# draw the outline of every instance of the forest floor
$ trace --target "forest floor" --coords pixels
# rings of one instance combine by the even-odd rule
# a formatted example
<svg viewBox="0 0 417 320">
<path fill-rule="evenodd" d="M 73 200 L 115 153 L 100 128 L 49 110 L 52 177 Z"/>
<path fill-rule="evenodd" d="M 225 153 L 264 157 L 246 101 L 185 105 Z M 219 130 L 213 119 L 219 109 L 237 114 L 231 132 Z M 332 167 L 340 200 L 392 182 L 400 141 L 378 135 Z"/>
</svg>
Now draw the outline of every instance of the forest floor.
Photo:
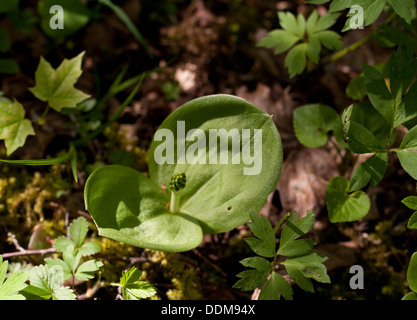
<svg viewBox="0 0 417 320">
<path fill-rule="evenodd" d="M 301 217 L 309 210 L 315 211 L 317 221 L 310 236 L 318 243 L 317 250 L 330 258 L 326 264 L 332 284 L 315 284 L 316 293 L 306 293 L 295 288 L 295 299 L 401 299 L 408 290 L 406 280 L 406 268 L 417 243 L 417 233 L 406 228 L 411 211 L 400 203 L 404 197 L 415 194 L 416 184 L 395 161 L 379 185 L 368 192 L 372 203 L 371 211 L 364 219 L 350 223 L 330 223 L 326 212 L 325 197 L 327 181 L 340 173 L 340 160 L 333 144 L 315 149 L 304 148 L 296 138 L 292 124 L 293 110 L 299 106 L 311 103 L 322 103 L 334 107 L 339 113 L 353 102 L 344 94 L 348 82 L 361 72 L 361 63 L 376 64 L 388 60 L 390 52 L 370 41 L 354 52 L 332 63 L 323 63 L 292 79 L 284 66 L 285 54 L 274 55 L 272 50 L 256 47 L 256 43 L 270 31 L 278 26 L 277 9 L 305 13 L 312 9 L 301 1 L 259 1 L 255 0 L 211 1 L 131 1 L 118 2 L 141 32 L 149 47 L 153 60 L 114 13 L 103 6 L 100 16 L 75 33 L 63 39 L 51 39 L 37 27 L 26 33 L 18 32 L 6 17 L 0 19 L 0 26 L 7 29 L 11 36 L 11 55 L 20 66 L 20 73 L 0 76 L 0 89 L 4 96 L 21 102 L 29 116 L 35 119 L 42 115 L 45 106 L 27 90 L 34 85 L 34 75 L 41 55 L 55 67 L 65 58 L 71 58 L 85 50 L 83 73 L 76 87 L 98 99 L 103 96 L 115 78 L 128 63 L 126 79 L 160 67 L 146 77 L 139 91 L 119 119 L 79 151 L 78 183 L 74 182 L 66 165 L 55 165 L 51 167 L 29 167 L 1 164 L 0 171 L 0 246 L 0 253 L 17 251 L 16 244 L 28 249 L 49 248 L 53 238 L 64 233 L 69 221 L 81 215 L 89 218 L 91 229 L 89 236 L 99 241 L 103 249 L 96 257 L 104 262 L 103 278 L 110 282 L 115 280 L 125 268 L 134 265 L 145 272 L 147 280 L 157 287 L 159 298 L 168 299 L 251 299 L 251 292 L 242 292 L 231 287 L 239 279 L 235 276 L 245 268 L 238 261 L 253 255 L 243 239 L 250 231 L 247 224 L 224 234 L 206 235 L 198 248 L 185 253 L 171 254 L 140 249 L 99 237 L 84 205 L 84 183 L 93 169 L 104 164 L 128 162 L 132 167 L 147 173 L 147 151 L 155 132 L 167 115 L 187 101 L 204 95 L 226 93 L 242 97 L 272 115 L 283 141 L 284 163 L 281 177 L 276 189 L 261 212 L 275 225 L 287 212 L 297 211 Z M 80 115 L 65 115 L 49 112 L 44 125 L 35 127 L 36 136 L 30 136 L 25 145 L 13 154 L 13 159 L 42 159 L 65 150 L 70 140 L 85 128 L 74 124 Z M 109 100 L 101 118 L 83 122 L 83 126 L 93 126 L 110 117 L 134 88 L 130 87 Z M 352 290 L 349 286 L 349 269 L 357 263 L 365 269 L 365 290 Z M 347 32 L 342 38 L 346 46 L 360 39 L 370 31 L 366 29 Z M 94 294 L 97 299 L 115 299 L 118 288 L 103 287 Z M 43 257 L 21 255 L 11 261 L 39 265 Z M 27 1 L 25 9 L 36 11 L 36 1 Z M 340 30 L 345 22 L 341 20 L 333 29 Z M 86 290 L 86 284 L 79 283 L 79 292 Z M 4 147 L 0 157 L 5 157 Z"/>
</svg>

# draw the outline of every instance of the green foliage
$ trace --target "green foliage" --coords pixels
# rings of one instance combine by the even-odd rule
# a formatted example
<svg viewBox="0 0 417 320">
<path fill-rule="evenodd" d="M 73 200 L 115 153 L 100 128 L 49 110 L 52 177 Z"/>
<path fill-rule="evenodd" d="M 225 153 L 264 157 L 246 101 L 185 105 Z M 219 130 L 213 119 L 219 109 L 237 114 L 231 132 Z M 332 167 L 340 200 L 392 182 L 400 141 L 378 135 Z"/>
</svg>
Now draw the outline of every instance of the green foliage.
<svg viewBox="0 0 417 320">
<path fill-rule="evenodd" d="M 74 85 L 78 80 L 82 73 L 81 64 L 85 52 L 82 53 L 70 60 L 64 59 L 63 61 L 57 69 L 53 69 L 51 65 L 41 56 L 40 62 L 35 74 L 36 86 L 29 89 L 36 97 L 42 101 L 48 102 L 48 105 L 58 112 L 61 112 L 63 108 L 76 108 L 77 104 L 89 98 L 90 96 L 75 88 Z"/>
<path fill-rule="evenodd" d="M 369 153 L 373 154 L 357 167 L 351 176 L 350 181 L 343 177 L 335 177 L 328 184 L 326 194 L 326 202 L 330 220 L 334 222 L 355 221 L 365 216 L 370 208 L 370 202 L 368 196 L 361 189 L 369 184 L 372 189 L 383 179 L 388 167 L 388 152 L 396 152 L 404 170 L 413 178 L 417 180 L 417 172 L 415 164 L 417 160 L 417 94 L 417 84 L 414 79 L 417 72 L 417 60 L 412 58 L 406 47 L 400 46 L 398 50 L 392 54 L 387 65 L 376 67 L 364 64 L 360 82 L 362 82 L 369 101 L 361 102 L 351 105 L 343 111 L 340 121 L 338 114 L 330 107 L 318 104 L 307 105 L 297 108 L 294 113 L 294 127 L 298 140 L 307 147 L 321 147 L 328 141 L 328 135 L 332 132 L 340 145 L 352 153 L 364 154 Z M 394 149 L 395 135 L 395 129 L 402 124 L 410 129 L 398 147 Z M 363 97 L 360 91 L 351 93 L 358 97 Z M 386 80 L 381 71 L 389 78 Z"/>
<path fill-rule="evenodd" d="M 284 266 L 290 278 L 301 288 L 306 291 L 314 292 L 314 288 L 311 279 L 324 283 L 330 283 L 330 279 L 323 263 L 328 258 L 320 256 L 317 252 L 312 250 L 315 243 L 313 240 L 305 238 L 299 239 L 310 231 L 315 222 L 314 213 L 310 212 L 304 217 L 297 219 L 297 212 L 285 216 L 287 219 L 281 233 L 278 249 L 276 252 L 276 243 L 274 230 L 268 220 L 264 216 L 258 217 L 256 213 L 251 213 L 251 222 L 249 226 L 256 238 L 244 238 L 254 252 L 264 257 L 256 256 L 244 259 L 240 262 L 242 265 L 251 269 L 243 271 L 236 276 L 240 278 L 233 287 L 246 291 L 250 291 L 263 285 L 258 300 L 279 300 L 281 296 L 288 300 L 293 300 L 293 292 L 290 283 L 282 276 L 282 272 L 277 272 L 276 266 Z M 282 262 L 277 262 L 279 256 L 287 258 Z M 262 257 L 274 258 L 272 262 Z M 274 229 L 279 229 L 279 225 Z"/>
<path fill-rule="evenodd" d="M 348 193 L 349 185 L 349 180 L 343 177 L 338 176 L 331 179 L 327 186 L 326 193 L 326 202 L 330 221 L 334 223 L 339 222 L 355 221 L 365 217 L 370 208 L 370 201 L 368 196 L 362 190 L 358 190 L 350 194 Z"/>
<path fill-rule="evenodd" d="M 156 290 L 153 285 L 145 281 L 140 281 L 141 275 L 142 277 L 142 272 L 135 267 L 130 268 L 130 269 L 123 271 L 120 280 L 120 285 L 122 288 L 122 293 L 124 300 L 137 300 L 149 298 L 156 294 Z"/>
<path fill-rule="evenodd" d="M 4 261 L 0 254 L 0 300 L 23 300 L 26 298 L 18 292 L 27 287 L 26 281 L 28 277 L 27 273 L 23 271 L 19 271 L 13 272 L 6 280 L 6 276 L 8 269 L 8 265 L 9 267 L 8 261 Z"/>
<path fill-rule="evenodd" d="M 364 25 L 367 26 L 375 22 L 382 12 L 387 3 L 391 4 L 396 13 L 402 18 L 410 25 L 413 18 L 414 20 L 416 13 L 416 9 L 414 0 L 389 0 L 391 1 L 383 0 L 332 0 L 329 9 L 330 12 L 337 12 L 349 9 L 354 6 L 358 5 L 362 7 L 364 11 Z M 323 4 L 328 2 L 331 0 L 308 0 L 308 4 Z M 350 19 L 355 15 L 351 14 L 348 14 L 349 19 L 347 21 L 345 26 L 344 31 L 350 30 Z"/>
<path fill-rule="evenodd" d="M 267 36 L 259 41 L 257 46 L 269 48 L 275 48 L 274 53 L 279 54 L 289 50 L 285 60 L 285 65 L 288 69 L 291 77 L 301 74 L 305 69 L 308 59 L 317 64 L 319 61 L 322 45 L 330 50 L 343 48 L 343 44 L 339 35 L 336 32 L 327 30 L 334 25 L 339 15 L 337 14 L 329 14 L 319 17 L 317 11 L 313 11 L 307 20 L 299 13 L 296 18 L 291 12 L 278 12 L 279 21 L 282 29 L 277 29 L 269 32 Z"/>
<path fill-rule="evenodd" d="M 95 254 L 101 250 L 100 245 L 96 242 L 93 241 L 84 243 L 84 241 L 88 231 L 88 226 L 85 218 L 79 217 L 70 224 L 69 231 L 70 238 L 64 237 L 60 237 L 54 241 L 54 246 L 58 251 L 62 253 L 63 259 L 57 258 L 44 258 L 47 265 L 51 267 L 58 266 L 62 268 L 64 280 L 68 280 L 70 277 L 74 277 L 82 281 L 86 281 L 90 279 L 94 278 L 94 273 L 100 269 L 103 265 L 102 261 L 91 260 L 81 263 L 81 258 Z"/>
<path fill-rule="evenodd" d="M 30 285 L 23 290 L 22 293 L 28 300 L 75 300 L 76 296 L 73 291 L 73 290 L 66 286 L 62 286 L 62 282 L 64 281 L 64 271 L 58 266 L 39 265 L 31 269 L 29 273 L 29 277 Z"/>
<path fill-rule="evenodd" d="M 259 211 L 265 203 L 268 195 L 274 190 L 281 171 L 282 159 L 281 141 L 275 125 L 270 116 L 242 99 L 226 95 L 214 95 L 193 100 L 175 110 L 162 124 L 158 130 L 167 129 L 173 133 L 177 133 L 177 121 L 184 121 L 186 131 L 192 129 L 200 129 L 206 132 L 210 129 L 239 130 L 244 129 L 262 129 L 262 152 L 254 155 L 262 161 L 262 168 L 258 175 L 244 175 L 245 165 L 241 159 L 239 164 L 214 164 L 208 165 L 199 163 L 171 164 L 158 164 L 155 159 L 155 149 L 165 147 L 167 142 L 154 139 L 150 149 L 149 178 L 131 168 L 114 165 L 102 167 L 93 172 L 86 182 L 85 193 L 86 208 L 92 215 L 98 227 L 100 235 L 140 247 L 166 251 L 187 251 L 201 244 L 203 233 L 218 233 L 230 230 L 245 223 L 250 219 L 247 210 Z M 175 193 L 178 197 L 178 212 L 174 214 L 167 209 L 170 199 L 169 194 L 160 186 L 167 186 L 172 176 L 178 171 L 187 172 L 187 184 L 185 188 Z M 186 140 L 185 150 L 195 142 Z M 177 146 L 178 140 L 174 139 L 173 150 L 178 150 Z M 205 145 L 206 154 L 208 158 L 210 145 Z M 228 156 L 231 159 L 231 149 Z"/>
<path fill-rule="evenodd" d="M 25 111 L 23 107 L 19 102 L 15 100 L 12 104 L 5 100 L 0 100 L 0 140 L 4 140 L 6 146 L 7 152 L 7 156 L 14 152 L 17 148 L 23 146 L 28 136 L 35 134 L 33 127 L 30 121 L 25 118 Z"/>
<path fill-rule="evenodd" d="M 408 222 L 407 227 L 411 229 L 417 229 L 417 196 L 409 196 L 402 200 L 402 203 L 408 207 L 409 208 L 415 210 L 413 214 L 410 218 Z"/>
<path fill-rule="evenodd" d="M 61 0 L 57 2 L 53 0 L 42 0 L 38 2 L 38 11 L 40 18 L 40 24 L 43 32 L 47 35 L 53 38 L 64 38 L 75 33 L 89 22 L 93 14 L 83 3 L 78 0 Z M 56 4 L 62 6 L 64 15 L 63 19 L 64 25 L 63 29 L 52 29 L 50 26 L 50 20 L 56 13 L 50 13 L 50 8 Z"/>
<path fill-rule="evenodd" d="M 339 143 L 343 145 L 345 144 L 342 136 L 342 122 L 338 113 L 334 109 L 329 106 L 321 104 L 312 104 L 310 105 L 306 105 L 295 109 L 293 116 L 294 129 L 297 139 L 304 145 L 308 147 L 313 148 L 324 146 L 327 142 L 330 134 L 333 133 L 336 137 Z"/>
<path fill-rule="evenodd" d="M 407 272 L 407 281 L 410 288 L 413 292 L 408 293 L 408 294 L 403 297 L 403 300 L 417 300 L 417 253 L 414 253 L 411 258 L 410 261 Z"/>
</svg>

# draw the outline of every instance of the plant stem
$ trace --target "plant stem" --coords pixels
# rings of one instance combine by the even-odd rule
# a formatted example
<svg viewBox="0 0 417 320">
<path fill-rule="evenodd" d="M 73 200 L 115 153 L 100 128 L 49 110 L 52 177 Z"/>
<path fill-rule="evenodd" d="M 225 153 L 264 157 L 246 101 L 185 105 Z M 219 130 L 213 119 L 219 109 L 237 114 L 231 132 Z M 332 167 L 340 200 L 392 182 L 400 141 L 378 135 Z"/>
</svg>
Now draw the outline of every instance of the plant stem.
<svg viewBox="0 0 417 320">
<path fill-rule="evenodd" d="M 180 195 L 176 192 L 171 191 L 170 211 L 172 213 L 178 213 L 179 209 Z"/>
<path fill-rule="evenodd" d="M 38 121 L 39 124 L 42 125 L 45 123 L 45 119 L 48 112 L 50 108 L 49 103 L 48 105 L 43 113 L 41 117 Z"/>
<path fill-rule="evenodd" d="M 282 225 L 290 216 L 290 212 L 288 212 L 277 224 L 274 228 L 274 234 L 278 234 L 277 233 Z"/>
<path fill-rule="evenodd" d="M 382 24 L 373 32 L 357 42 L 354 43 L 348 47 L 338 52 L 337 52 L 331 56 L 330 61 L 333 62 L 341 58 L 350 52 L 354 51 L 368 41 L 375 33 L 379 32 L 381 28 L 388 24 L 395 18 L 396 14 L 396 12 L 395 12 L 389 16 L 384 22 L 383 24 Z"/>
</svg>

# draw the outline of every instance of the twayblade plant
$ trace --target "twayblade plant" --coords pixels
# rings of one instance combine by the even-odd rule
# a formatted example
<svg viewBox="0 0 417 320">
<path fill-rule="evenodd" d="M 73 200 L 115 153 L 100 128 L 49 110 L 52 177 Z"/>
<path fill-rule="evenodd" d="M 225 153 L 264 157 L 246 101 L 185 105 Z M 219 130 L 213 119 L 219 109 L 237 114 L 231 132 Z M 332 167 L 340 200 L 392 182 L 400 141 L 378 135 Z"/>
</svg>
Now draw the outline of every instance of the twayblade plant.
<svg viewBox="0 0 417 320">
<path fill-rule="evenodd" d="M 93 172 L 87 180 L 85 188 L 85 205 L 97 224 L 99 235 L 140 247 L 158 250 L 176 252 L 185 251 L 195 248 L 201 243 L 203 234 L 218 233 L 229 231 L 249 221 L 249 211 L 258 212 L 266 202 L 268 196 L 275 188 L 280 175 L 283 158 L 280 136 L 271 116 L 240 98 L 228 95 L 212 95 L 193 100 L 180 107 L 170 114 L 161 125 L 155 135 L 159 137 L 158 132 L 173 132 L 173 145 L 167 144 L 167 140 L 154 138 L 150 148 L 149 177 L 128 167 L 117 165 L 104 166 Z M 254 163 L 262 163 L 258 174 L 245 175 L 243 170 L 248 169 L 242 153 L 234 148 L 220 149 L 220 143 L 210 144 L 209 135 L 212 130 L 218 130 L 221 139 L 236 138 L 236 134 L 249 129 L 253 134 L 257 130 L 262 130 L 261 152 L 255 152 L 255 136 L 248 141 L 243 138 L 239 143 L 239 151 L 250 146 L 250 153 Z M 176 161 L 159 164 L 158 155 L 162 146 L 174 150 L 174 154 L 164 154 L 168 158 L 172 156 Z M 185 139 L 179 131 L 201 133 L 197 140 L 195 135 L 190 139 Z M 217 159 L 229 159 L 228 163 L 210 161 L 213 152 L 217 152 Z M 181 157 L 182 150 L 187 150 L 187 159 L 194 158 L 193 164 Z M 232 146 L 230 140 L 226 146 Z"/>
</svg>

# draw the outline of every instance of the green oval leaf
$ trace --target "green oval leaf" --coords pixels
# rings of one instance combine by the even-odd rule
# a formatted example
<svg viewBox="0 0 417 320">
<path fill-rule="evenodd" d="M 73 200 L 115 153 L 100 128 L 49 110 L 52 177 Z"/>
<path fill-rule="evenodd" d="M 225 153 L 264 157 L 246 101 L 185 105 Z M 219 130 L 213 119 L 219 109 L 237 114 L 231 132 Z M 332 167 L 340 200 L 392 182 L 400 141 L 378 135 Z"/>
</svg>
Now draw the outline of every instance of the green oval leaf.
<svg viewBox="0 0 417 320">
<path fill-rule="evenodd" d="M 326 202 L 330 221 L 333 223 L 338 222 L 347 222 L 356 221 L 366 216 L 370 208 L 370 200 L 366 193 L 360 190 L 354 192 L 348 195 L 349 184 L 349 180 L 340 176 L 338 176 L 331 179 L 327 186 L 326 195 Z"/>
<path fill-rule="evenodd" d="M 407 281 L 410 288 L 412 290 L 415 292 L 417 292 L 417 254 L 415 253 L 414 253 L 411 258 L 407 272 Z"/>
<path fill-rule="evenodd" d="M 282 163 L 282 147 L 279 134 L 271 117 L 260 109 L 240 98 L 227 95 L 214 95 L 196 99 L 185 104 L 173 112 L 161 125 L 158 131 L 162 133 L 173 132 L 172 145 L 156 133 L 150 149 L 149 171 L 152 179 L 159 185 L 168 185 L 170 178 L 174 173 L 182 171 L 187 174 L 187 185 L 181 192 L 180 211 L 198 219 L 205 233 L 218 233 L 228 231 L 247 222 L 249 218 L 249 212 L 259 212 L 266 202 L 268 196 L 275 188 L 280 175 Z M 158 164 L 155 159 L 161 157 L 161 152 L 169 154 L 171 164 Z M 210 135 L 214 139 L 215 134 L 221 136 L 214 148 L 210 146 Z M 251 129 L 246 136 L 251 136 L 246 142 L 242 131 Z M 239 137 L 241 146 L 240 151 L 236 148 Z M 191 138 L 192 129 L 196 129 L 194 138 Z M 226 143 L 228 136 L 233 136 Z M 252 158 L 247 157 L 248 151 Z"/>
<path fill-rule="evenodd" d="M 321 147 L 326 144 L 329 136 L 329 132 L 336 131 L 341 138 L 342 126 L 342 122 L 337 112 L 329 106 L 321 104 L 309 104 L 295 109 L 294 114 L 294 129 L 298 140 L 304 145 L 311 148 Z"/>
<path fill-rule="evenodd" d="M 201 227 L 195 219 L 185 214 L 172 214 L 165 208 L 169 201 L 168 193 L 164 192 L 161 187 L 137 171 L 127 167 L 118 165 L 111 165 L 100 168 L 93 172 L 86 182 L 85 193 L 86 208 L 94 218 L 100 235 L 136 246 L 165 251 L 185 251 L 197 246 L 201 243 L 202 239 Z"/>
<path fill-rule="evenodd" d="M 275 188 L 280 175 L 282 163 L 282 148 L 279 134 L 271 117 L 256 107 L 240 98 L 226 95 L 214 95 L 193 100 L 174 111 L 162 124 L 157 132 L 151 145 L 149 168 L 151 179 L 132 169 L 117 165 L 106 166 L 96 170 L 87 180 L 85 190 L 86 207 L 92 215 L 98 227 L 100 235 L 141 247 L 166 251 L 187 251 L 201 244 L 203 233 L 216 233 L 228 231 L 247 222 L 249 218 L 249 212 L 258 212 L 266 202 L 268 196 Z M 186 186 L 177 193 L 179 200 L 178 213 L 174 214 L 168 211 L 171 192 L 163 187 L 168 186 L 171 176 L 180 171 L 186 172 L 187 178 Z"/>
</svg>

